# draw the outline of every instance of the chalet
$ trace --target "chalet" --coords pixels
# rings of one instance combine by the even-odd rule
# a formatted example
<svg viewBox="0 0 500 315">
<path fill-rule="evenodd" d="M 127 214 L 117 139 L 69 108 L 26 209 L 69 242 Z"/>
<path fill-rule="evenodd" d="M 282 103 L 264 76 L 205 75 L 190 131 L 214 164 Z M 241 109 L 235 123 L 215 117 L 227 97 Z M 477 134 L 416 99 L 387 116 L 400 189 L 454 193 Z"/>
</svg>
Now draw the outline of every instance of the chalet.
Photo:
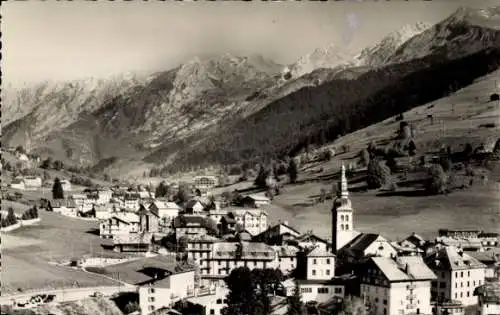
<svg viewBox="0 0 500 315">
<path fill-rule="evenodd" d="M 220 221 L 220 224 L 218 225 L 220 232 L 221 235 L 233 234 L 237 232 L 237 224 L 236 220 L 232 214 L 233 213 L 229 213 L 229 214 L 222 217 Z"/>
<path fill-rule="evenodd" d="M 126 194 L 124 198 L 123 199 L 123 207 L 127 210 L 133 211 L 137 211 L 139 209 L 140 203 L 140 199 L 138 194 Z"/>
<path fill-rule="evenodd" d="M 305 248 L 316 248 L 316 247 L 320 248 L 326 252 L 331 245 L 328 241 L 319 237 L 315 235 L 310 231 L 297 237 L 291 241 L 287 243 L 295 244 L 304 249 Z"/>
<path fill-rule="evenodd" d="M 77 207 L 78 211 L 85 212 L 86 212 L 90 211 L 95 203 L 95 199 L 88 198 L 88 196 L 84 194 L 73 194 L 71 197 L 74 201 Z"/>
<path fill-rule="evenodd" d="M 185 213 L 189 215 L 198 215 L 202 213 L 204 209 L 204 208 L 203 204 L 199 201 L 195 199 L 191 199 L 193 200 L 188 201 L 185 206 Z"/>
<path fill-rule="evenodd" d="M 297 256 L 300 250 L 297 246 L 289 245 L 282 245 L 278 246 L 271 246 L 277 255 L 278 261 L 278 267 L 285 275 L 290 273 L 294 271 L 297 267 Z"/>
<path fill-rule="evenodd" d="M 384 257 L 371 257 L 365 264 L 360 274 L 361 291 L 361 295 L 367 306 L 370 314 L 382 315 L 409 314 L 431 314 L 432 308 L 430 303 L 431 297 L 431 281 L 436 280 L 436 275 L 425 264 L 422 258 L 418 256 L 407 256 L 396 259 Z"/>
<path fill-rule="evenodd" d="M 397 255 L 397 252 L 387 239 L 378 234 L 366 233 L 361 233 L 341 248 L 338 254 L 340 256 L 344 259 L 349 262 L 353 262 L 357 261 L 362 258 L 368 256 L 394 257 Z"/>
<path fill-rule="evenodd" d="M 176 240 L 183 236 L 191 237 L 192 236 L 203 235 L 208 234 L 207 229 L 207 222 L 205 217 L 199 216 L 179 216 L 174 219 L 173 224 L 174 230 L 175 228 Z"/>
<path fill-rule="evenodd" d="M 500 284 L 499 280 L 494 282 L 487 283 L 475 289 L 474 294 L 477 298 L 478 303 L 477 306 L 478 311 L 478 315 L 491 315 L 500 314 Z"/>
<path fill-rule="evenodd" d="M 465 313 L 465 308 L 463 304 L 459 301 L 431 301 L 432 313 L 434 315 L 451 315 L 449 314 L 458 315 L 464 315 Z"/>
<path fill-rule="evenodd" d="M 142 232 L 138 233 L 117 234 L 113 237 L 112 242 L 112 246 L 114 251 L 119 252 L 147 252 L 151 250 L 152 246 L 152 241 L 154 237 L 152 233 Z"/>
<path fill-rule="evenodd" d="M 219 185 L 219 181 L 217 177 L 215 176 L 198 176 L 194 178 L 194 184 L 195 188 L 200 190 L 203 193 L 205 193 Z"/>
<path fill-rule="evenodd" d="M 259 195 L 250 195 L 242 198 L 241 202 L 242 206 L 250 208 L 259 208 L 270 204 L 270 201 L 268 197 Z"/>
<path fill-rule="evenodd" d="M 253 237 L 253 241 L 260 242 L 264 242 L 269 245 L 282 245 L 287 241 L 295 238 L 300 236 L 299 232 L 293 228 L 289 226 L 287 221 L 278 224 L 268 228 L 268 229 Z"/>
<path fill-rule="evenodd" d="M 236 208 L 230 208 L 232 209 L 227 209 L 228 213 L 231 213 L 235 219 L 237 224 L 243 229 L 248 231 L 252 235 L 256 235 L 261 233 L 268 229 L 267 221 L 268 217 L 267 211 L 260 209 Z"/>
<path fill-rule="evenodd" d="M 36 190 L 41 188 L 42 186 L 42 181 L 40 177 L 35 177 L 27 176 L 25 177 L 19 177 L 13 180 L 11 184 L 10 185 L 11 188 L 22 190 Z"/>
<path fill-rule="evenodd" d="M 121 234 L 138 233 L 140 230 L 140 221 L 139 217 L 136 213 L 128 212 L 121 212 L 114 214 L 110 219 L 100 221 L 100 236 L 103 238 L 114 238 L 116 235 Z"/>
<path fill-rule="evenodd" d="M 94 209 L 96 219 L 102 220 L 109 219 L 113 214 L 113 208 L 109 207 L 110 206 L 98 205 L 94 205 L 93 209 Z"/>
<path fill-rule="evenodd" d="M 19 178 L 14 178 L 10 184 L 10 187 L 14 189 L 25 190 L 24 180 Z"/>
<path fill-rule="evenodd" d="M 159 214 L 160 219 L 160 223 L 165 226 L 170 226 L 174 218 L 178 216 L 182 209 L 175 203 L 162 200 L 154 200 L 149 207 L 149 211 L 154 211 Z"/>
<path fill-rule="evenodd" d="M 97 197 L 98 195 L 97 202 L 99 204 L 104 204 L 109 203 L 112 197 L 113 191 L 109 189 L 105 188 L 104 188 L 97 189 Z"/>
<path fill-rule="evenodd" d="M 49 209 L 54 212 L 62 214 L 68 216 L 76 217 L 78 213 L 76 205 L 74 201 L 70 199 L 54 199 L 49 202 Z"/>
</svg>

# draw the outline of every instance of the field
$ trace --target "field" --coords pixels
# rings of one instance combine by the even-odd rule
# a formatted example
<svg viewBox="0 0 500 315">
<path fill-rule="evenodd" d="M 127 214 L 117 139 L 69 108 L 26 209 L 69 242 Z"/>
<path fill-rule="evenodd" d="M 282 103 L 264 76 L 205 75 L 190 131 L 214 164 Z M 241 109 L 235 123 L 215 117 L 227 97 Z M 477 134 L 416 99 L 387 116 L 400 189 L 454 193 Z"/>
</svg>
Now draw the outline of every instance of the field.
<svg viewBox="0 0 500 315">
<path fill-rule="evenodd" d="M 122 254 L 102 250 L 99 236 L 92 234 L 92 230 L 97 228 L 97 222 L 79 220 L 40 210 L 41 221 L 39 225 L 29 226 L 7 233 L 2 233 L 2 293 L 4 294 L 15 291 L 19 288 L 23 290 L 41 288 L 49 288 L 65 286 L 84 286 L 115 285 L 114 281 L 81 271 L 49 264 L 50 261 L 58 261 L 89 254 L 97 256 L 103 255 L 115 257 Z"/>
</svg>

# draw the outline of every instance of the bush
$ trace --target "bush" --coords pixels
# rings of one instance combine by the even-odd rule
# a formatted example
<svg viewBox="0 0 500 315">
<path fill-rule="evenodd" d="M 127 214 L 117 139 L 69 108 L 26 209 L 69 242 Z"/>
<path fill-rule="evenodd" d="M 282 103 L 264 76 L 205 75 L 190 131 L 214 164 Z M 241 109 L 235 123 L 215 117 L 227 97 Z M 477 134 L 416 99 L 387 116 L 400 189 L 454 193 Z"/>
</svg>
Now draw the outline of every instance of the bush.
<svg viewBox="0 0 500 315">
<path fill-rule="evenodd" d="M 429 168 L 428 174 L 428 178 L 426 182 L 426 187 L 425 185 L 426 191 L 430 194 L 441 194 L 445 192 L 447 184 L 447 177 L 441 165 L 434 165 Z"/>
<path fill-rule="evenodd" d="M 359 154 L 360 158 L 360 164 L 364 166 L 368 166 L 368 165 L 370 161 L 370 155 L 367 149 L 363 149 Z"/>
<path fill-rule="evenodd" d="M 391 176 L 391 172 L 388 166 L 382 161 L 378 159 L 375 159 L 370 161 L 367 172 L 367 177 L 366 181 L 369 189 L 376 189 L 381 187 L 390 183 Z"/>
</svg>

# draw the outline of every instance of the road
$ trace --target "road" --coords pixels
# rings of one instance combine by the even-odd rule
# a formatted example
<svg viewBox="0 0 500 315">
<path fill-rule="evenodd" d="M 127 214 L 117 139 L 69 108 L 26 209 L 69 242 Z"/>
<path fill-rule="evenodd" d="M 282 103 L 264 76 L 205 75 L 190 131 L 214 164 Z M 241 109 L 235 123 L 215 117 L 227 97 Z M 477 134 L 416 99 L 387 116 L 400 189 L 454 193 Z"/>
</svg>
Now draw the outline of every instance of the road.
<svg viewBox="0 0 500 315">
<path fill-rule="evenodd" d="M 83 299 L 88 297 L 96 292 L 100 293 L 104 296 L 110 296 L 116 293 L 123 292 L 135 292 L 138 288 L 135 286 L 130 285 L 126 286 L 106 286 L 82 288 L 67 289 L 51 290 L 44 290 L 25 292 L 17 294 L 11 295 L 4 295 L 0 296 L 0 305 L 12 305 L 12 300 L 19 301 L 26 301 L 30 299 L 34 295 L 42 294 L 55 295 L 54 302 L 62 302 L 75 301 Z"/>
</svg>

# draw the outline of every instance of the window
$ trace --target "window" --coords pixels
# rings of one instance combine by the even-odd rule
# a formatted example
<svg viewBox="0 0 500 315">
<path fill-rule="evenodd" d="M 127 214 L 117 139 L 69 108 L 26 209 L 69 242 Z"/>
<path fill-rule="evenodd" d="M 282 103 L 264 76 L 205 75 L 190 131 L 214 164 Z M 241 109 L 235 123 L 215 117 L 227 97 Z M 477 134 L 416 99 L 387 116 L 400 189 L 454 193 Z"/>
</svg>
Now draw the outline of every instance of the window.
<svg viewBox="0 0 500 315">
<path fill-rule="evenodd" d="M 385 305 L 387 305 L 387 301 L 385 298 L 383 301 L 384 306 Z M 384 310 L 385 310 L 385 309 L 384 308 Z"/>
<path fill-rule="evenodd" d="M 315 259 L 313 259 L 313 264 L 316 264 L 317 262 L 317 260 Z"/>
<path fill-rule="evenodd" d="M 458 277 L 458 272 L 455 272 L 455 277 Z"/>
<path fill-rule="evenodd" d="M 440 288 L 446 288 L 446 282 L 440 282 Z"/>
<path fill-rule="evenodd" d="M 455 286 L 455 288 L 458 288 L 458 283 L 456 281 Z"/>
<path fill-rule="evenodd" d="M 155 293 L 155 288 L 149 288 L 149 293 Z"/>
<path fill-rule="evenodd" d="M 149 297 L 148 300 L 150 302 L 155 302 L 155 297 Z"/>
<path fill-rule="evenodd" d="M 378 303 L 379 301 L 379 299 L 377 298 L 375 298 L 375 302 Z"/>
<path fill-rule="evenodd" d="M 216 302 L 218 304 L 222 304 L 222 299 L 217 299 Z"/>
<path fill-rule="evenodd" d="M 455 294 L 455 299 L 459 298 L 458 297 L 458 294 L 456 292 Z"/>
<path fill-rule="evenodd" d="M 339 294 L 343 293 L 342 292 L 342 287 L 337 287 L 334 289 L 334 293 Z"/>
<path fill-rule="evenodd" d="M 218 261 L 218 265 L 221 266 L 222 264 L 222 262 L 220 261 Z"/>
<path fill-rule="evenodd" d="M 474 279 L 473 281 L 473 286 L 477 285 L 476 284 L 476 281 Z"/>
<path fill-rule="evenodd" d="M 471 296 L 470 295 L 470 292 L 468 290 L 466 293 L 467 297 Z"/>
<path fill-rule="evenodd" d="M 468 277 L 470 277 L 470 271 L 468 271 Z"/>
<path fill-rule="evenodd" d="M 459 287 L 463 288 L 463 282 L 461 282 L 461 286 Z"/>
<path fill-rule="evenodd" d="M 153 311 L 155 309 L 154 305 L 149 305 L 148 309 L 151 311 Z"/>
<path fill-rule="evenodd" d="M 478 284 L 481 285 L 481 280 L 478 280 Z"/>
<path fill-rule="evenodd" d="M 326 275 L 330 275 L 330 271 L 328 268 L 326 271 Z"/>
<path fill-rule="evenodd" d="M 383 310 L 383 314 L 386 315 L 387 313 L 387 311 L 385 307 Z"/>
<path fill-rule="evenodd" d="M 443 277 L 445 277 L 445 272 L 441 272 L 441 277 L 445 278 Z"/>
<path fill-rule="evenodd" d="M 210 309 L 210 315 L 215 315 L 215 310 L 214 309 Z"/>
<path fill-rule="evenodd" d="M 339 216 L 341 217 L 341 221 L 344 221 L 345 220 L 344 215 Z"/>
<path fill-rule="evenodd" d="M 301 288 L 301 293 L 312 293 L 312 288 Z"/>
<path fill-rule="evenodd" d="M 463 292 L 460 292 L 460 298 L 464 297 L 463 296 Z"/>
<path fill-rule="evenodd" d="M 312 275 L 315 276 L 316 274 L 316 270 L 312 270 Z"/>
<path fill-rule="evenodd" d="M 318 294 L 328 294 L 328 290 L 329 292 L 328 288 L 318 288 Z"/>
<path fill-rule="evenodd" d="M 257 261 L 254 261 L 254 266 L 257 266 Z"/>
<path fill-rule="evenodd" d="M 347 223 L 345 226 L 346 231 L 347 230 L 349 230 L 349 225 Z"/>
<path fill-rule="evenodd" d="M 470 281 L 467 281 L 467 287 L 470 287 Z"/>
<path fill-rule="evenodd" d="M 330 259 L 326 259 L 326 263 L 329 264 L 330 264 Z"/>
<path fill-rule="evenodd" d="M 460 277 L 463 277 L 463 272 L 461 272 L 460 275 Z"/>
</svg>

